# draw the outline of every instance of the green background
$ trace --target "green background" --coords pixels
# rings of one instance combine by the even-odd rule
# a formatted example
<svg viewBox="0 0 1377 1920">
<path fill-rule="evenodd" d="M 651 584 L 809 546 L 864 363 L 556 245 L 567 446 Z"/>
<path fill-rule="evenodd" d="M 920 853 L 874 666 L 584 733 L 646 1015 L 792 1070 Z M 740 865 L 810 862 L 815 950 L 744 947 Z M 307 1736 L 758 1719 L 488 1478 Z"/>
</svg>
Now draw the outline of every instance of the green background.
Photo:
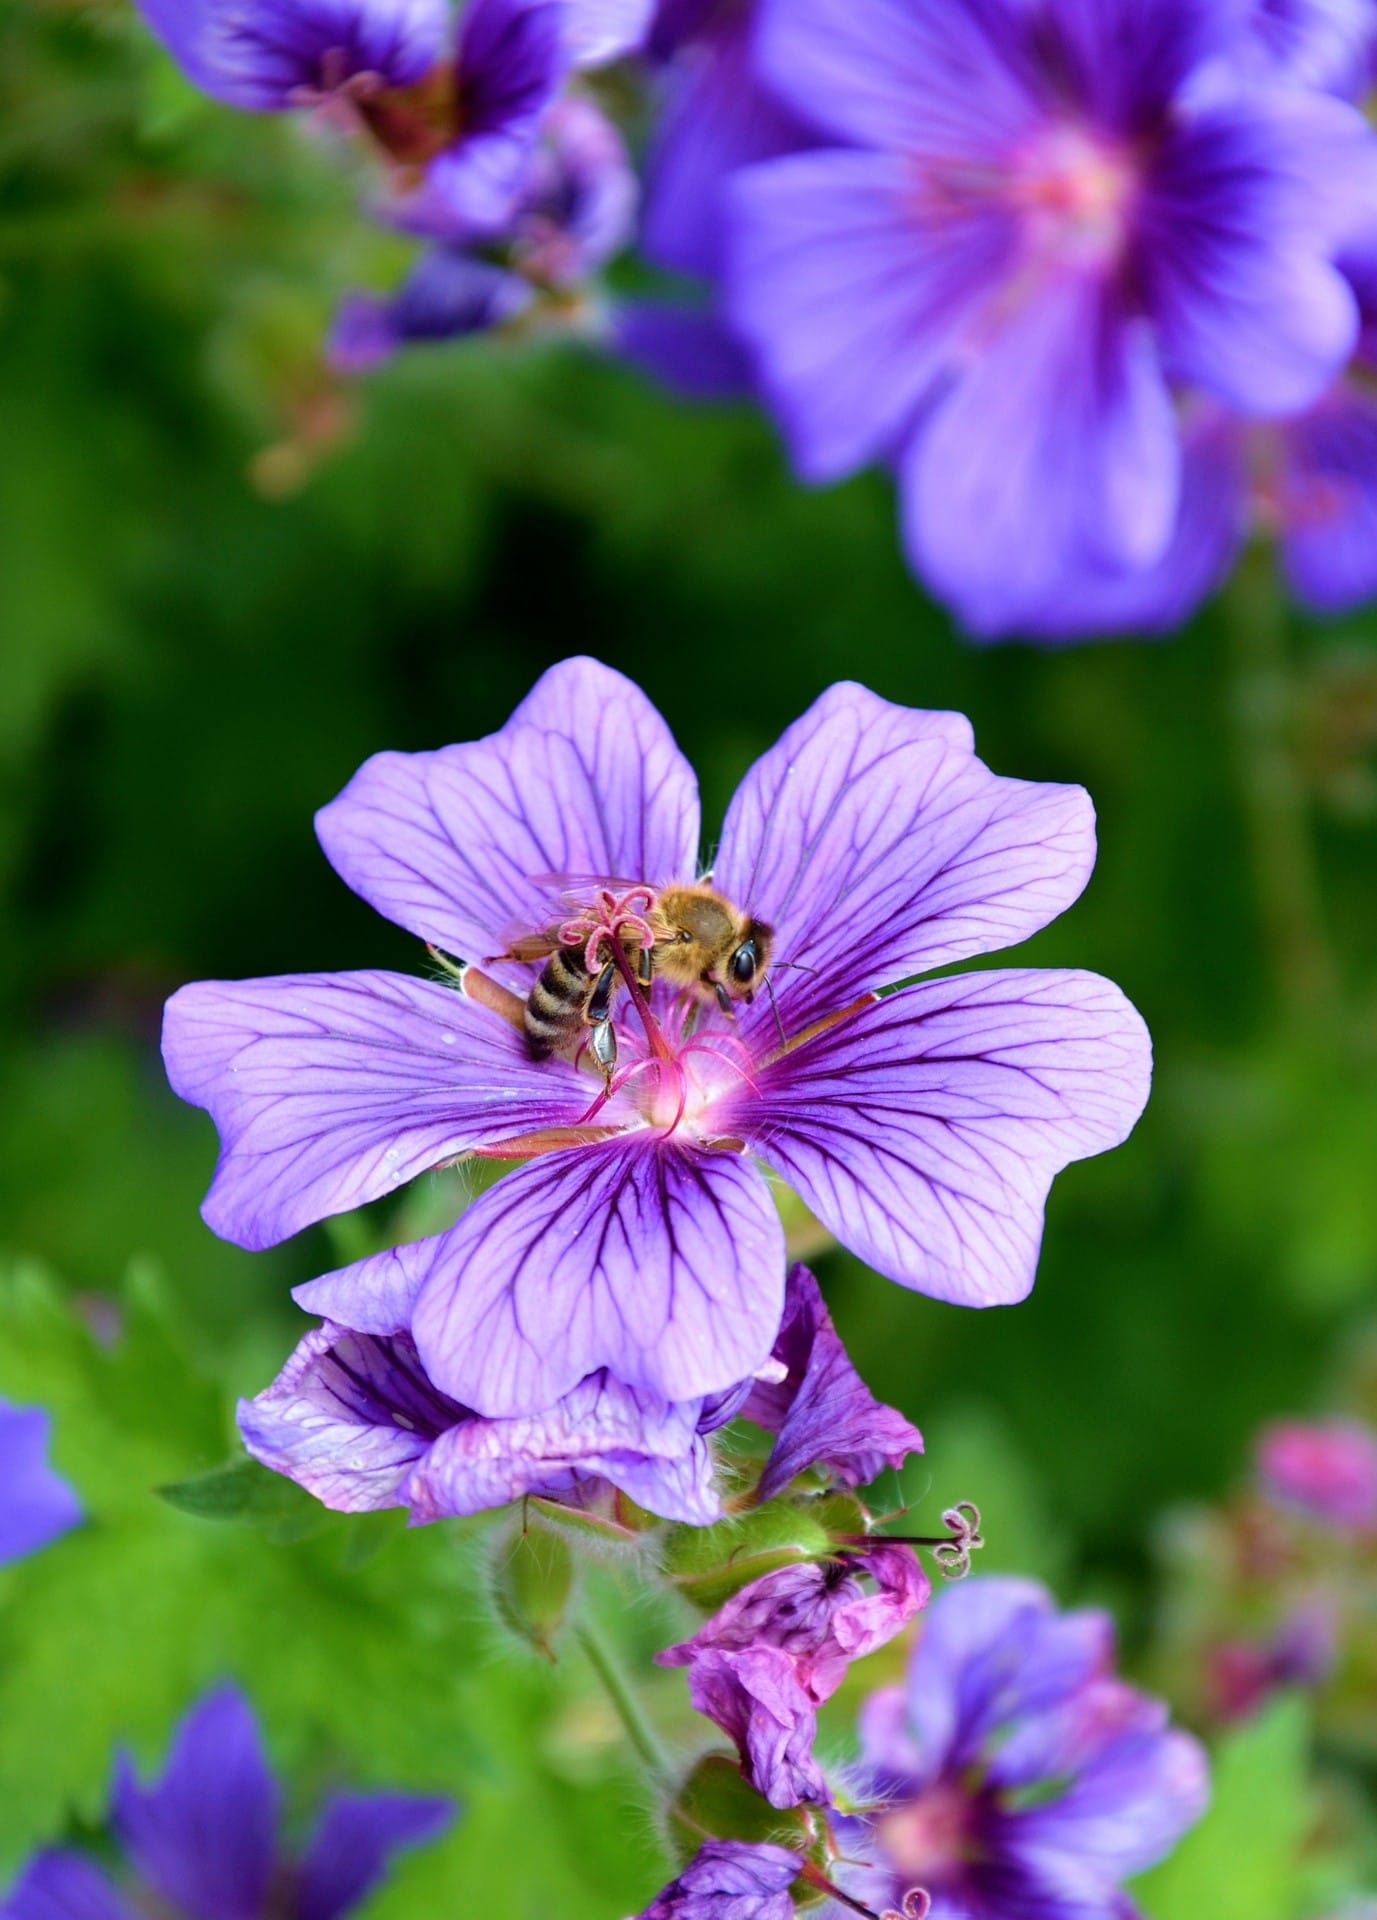
<svg viewBox="0 0 1377 1920">
<path fill-rule="evenodd" d="M 641 681 L 700 770 L 711 824 L 752 757 L 832 679 L 854 677 L 894 701 L 970 713 L 982 754 L 1000 773 L 1085 783 L 1100 810 L 1100 864 L 1084 899 L 1016 958 L 1104 971 L 1146 1014 L 1159 1062 L 1152 1106 L 1128 1146 L 1057 1181 L 1036 1293 L 1021 1307 L 977 1315 L 907 1294 L 832 1253 L 818 1272 L 867 1381 L 923 1425 L 929 1453 L 906 1492 L 929 1509 L 968 1496 L 987 1510 L 988 1563 L 1046 1575 L 1066 1599 L 1107 1599 L 1141 1659 L 1158 1605 L 1151 1541 L 1159 1514 L 1237 1483 L 1259 1421 L 1328 1405 L 1366 1329 L 1377 1262 L 1376 664 L 1371 620 L 1311 627 L 1289 613 L 1262 569 L 1174 641 L 1068 649 L 972 648 L 905 574 L 884 477 L 812 494 L 792 483 L 768 425 L 744 411 L 687 411 L 625 370 L 568 347 L 426 349 L 352 390 L 322 374 L 318 347 L 337 293 L 360 279 L 386 285 L 407 255 L 354 214 L 360 182 L 326 141 L 196 100 L 119 6 L 0 1 L 0 1344 L 0 1392 L 56 1408 L 57 1454 L 94 1516 L 84 1531 L 0 1579 L 0 1870 L 72 1824 L 98 1824 L 113 1741 L 153 1757 L 200 1684 L 231 1671 L 250 1689 L 301 1807 L 332 1777 L 460 1791 L 470 1811 L 450 1842 L 414 1859 L 372 1913 L 615 1918 L 645 1903 L 659 1876 L 649 1795 L 622 1766 L 616 1730 L 573 1651 L 553 1667 L 504 1646 L 483 1594 L 492 1543 L 389 1526 L 218 1525 L 174 1511 L 150 1491 L 230 1456 L 233 1396 L 265 1384 L 301 1330 L 286 1289 L 340 1257 L 326 1229 L 259 1256 L 216 1242 L 196 1213 L 215 1156 L 211 1123 L 169 1095 L 155 1051 L 161 1000 L 185 979 L 376 965 L 421 970 L 421 953 L 336 881 L 315 844 L 310 817 L 377 748 L 421 749 L 490 732 L 553 660 L 587 650 Z M 1232 1843 L 1226 1817 L 1275 1796 L 1275 1861 L 1252 1896 L 1231 1883 L 1226 1920 L 1303 1920 L 1318 1910 L 1300 1855 L 1304 1729 L 1290 1708 L 1244 1736 L 1210 1838 L 1153 1895 L 1158 1920 L 1195 1910 Z M 601 1573 L 601 1602 L 637 1663 L 665 1638 L 666 1618 Z M 666 1730 L 695 1739 L 674 1676 L 650 1691 Z M 122 1303 L 123 1339 L 105 1344 L 109 1299 Z"/>
</svg>

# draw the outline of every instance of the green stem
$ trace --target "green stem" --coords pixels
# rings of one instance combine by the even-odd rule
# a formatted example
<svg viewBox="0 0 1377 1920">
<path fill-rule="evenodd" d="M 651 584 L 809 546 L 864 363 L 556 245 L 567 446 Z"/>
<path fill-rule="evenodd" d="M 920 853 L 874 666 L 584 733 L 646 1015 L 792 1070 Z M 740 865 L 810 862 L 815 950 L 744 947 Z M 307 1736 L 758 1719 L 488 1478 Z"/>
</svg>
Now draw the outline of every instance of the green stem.
<svg viewBox="0 0 1377 1920">
<path fill-rule="evenodd" d="M 649 1770 L 661 1781 L 668 1780 L 670 1770 L 668 1760 L 635 1694 L 614 1653 L 595 1626 L 585 1619 L 574 1628 L 574 1636 L 599 1679 L 631 1745 Z"/>
<path fill-rule="evenodd" d="M 1305 785 L 1294 753 L 1295 682 L 1289 654 L 1288 605 L 1266 554 L 1248 554 L 1224 597 L 1233 668 L 1232 702 L 1238 772 L 1263 927 L 1281 999 L 1291 1014 L 1307 1020 L 1334 1007 L 1339 989 L 1338 969 L 1325 926 L 1321 881 Z"/>
</svg>

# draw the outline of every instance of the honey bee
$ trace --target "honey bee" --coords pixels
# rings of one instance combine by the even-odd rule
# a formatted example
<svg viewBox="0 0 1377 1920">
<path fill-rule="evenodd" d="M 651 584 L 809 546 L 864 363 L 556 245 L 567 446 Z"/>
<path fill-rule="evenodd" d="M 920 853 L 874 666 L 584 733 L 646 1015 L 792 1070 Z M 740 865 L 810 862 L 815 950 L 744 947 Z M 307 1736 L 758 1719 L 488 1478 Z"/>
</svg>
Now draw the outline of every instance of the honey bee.
<svg viewBox="0 0 1377 1920">
<path fill-rule="evenodd" d="M 769 966 L 773 929 L 741 910 L 706 883 L 645 892 L 650 903 L 643 919 L 653 942 L 623 956 L 643 988 L 657 978 L 716 1003 L 730 1018 L 736 1001 L 750 1003 Z M 525 1002 L 524 1027 L 528 1051 L 536 1061 L 573 1049 L 586 1032 L 594 1060 L 608 1080 L 617 1062 L 617 1040 L 611 1017 L 614 996 L 622 978 L 619 960 L 609 955 L 595 970 L 588 966 L 587 943 L 562 942 L 557 928 L 513 940 L 503 958 L 546 962 Z"/>
</svg>

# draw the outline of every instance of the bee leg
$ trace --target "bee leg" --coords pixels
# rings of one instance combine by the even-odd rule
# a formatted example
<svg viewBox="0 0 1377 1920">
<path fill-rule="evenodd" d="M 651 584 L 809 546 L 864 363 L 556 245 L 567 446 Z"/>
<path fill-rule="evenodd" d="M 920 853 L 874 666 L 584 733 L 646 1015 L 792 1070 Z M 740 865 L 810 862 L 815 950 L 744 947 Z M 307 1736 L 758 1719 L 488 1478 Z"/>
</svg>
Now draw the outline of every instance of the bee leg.
<svg viewBox="0 0 1377 1920">
<path fill-rule="evenodd" d="M 611 1088 L 611 1081 L 618 1057 L 618 1044 L 615 1028 L 609 1018 L 592 1024 L 590 1038 L 591 1052 L 603 1076 L 608 1092 Z"/>
<path fill-rule="evenodd" d="M 652 948 L 643 947 L 638 956 L 637 966 L 639 983 L 644 988 L 649 988 L 652 982 L 653 974 Z"/>
<path fill-rule="evenodd" d="M 585 1022 L 594 1028 L 610 1023 L 611 998 L 619 975 L 615 961 L 610 961 L 604 965 L 599 973 L 588 1001 L 584 1016 Z"/>
<path fill-rule="evenodd" d="M 712 982 L 713 990 L 722 1013 L 729 1019 L 735 1019 L 735 1011 L 733 1003 L 724 985 L 720 982 Z"/>
</svg>

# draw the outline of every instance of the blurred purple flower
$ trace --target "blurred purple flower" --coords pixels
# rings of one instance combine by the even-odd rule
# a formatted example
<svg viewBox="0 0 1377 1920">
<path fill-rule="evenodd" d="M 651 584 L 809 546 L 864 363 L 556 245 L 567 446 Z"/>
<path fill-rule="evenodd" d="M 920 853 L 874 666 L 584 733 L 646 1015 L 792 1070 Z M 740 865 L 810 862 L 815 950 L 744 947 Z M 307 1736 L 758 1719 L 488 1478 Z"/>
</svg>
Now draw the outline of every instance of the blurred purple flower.
<svg viewBox="0 0 1377 1920">
<path fill-rule="evenodd" d="M 1082 790 L 998 778 L 976 758 L 964 718 L 894 707 L 855 685 L 832 687 L 748 773 L 727 814 L 713 879 L 727 897 L 775 928 L 774 990 L 731 1020 L 656 981 L 639 1015 L 629 992 L 615 1004 L 621 1063 L 609 1097 L 570 1059 L 530 1060 L 518 1026 L 538 965 L 499 958 L 467 993 L 393 974 L 311 975 L 185 987 L 168 1005 L 163 1049 L 173 1087 L 214 1115 L 223 1147 L 204 1216 L 227 1239 L 262 1248 L 468 1153 L 525 1160 L 439 1235 L 360 1262 L 334 1277 L 330 1318 L 347 1325 L 350 1290 L 414 1287 L 413 1336 L 429 1377 L 449 1397 L 490 1417 L 541 1412 L 599 1370 L 668 1402 L 721 1392 L 763 1367 L 781 1326 L 786 1270 L 783 1234 L 758 1153 L 856 1254 L 901 1283 L 965 1305 L 1016 1301 L 1032 1286 L 1047 1186 L 1062 1165 L 1122 1141 L 1144 1105 L 1150 1072 L 1147 1032 L 1118 989 L 1090 973 L 1005 970 L 946 977 L 877 997 L 877 989 L 1028 936 L 1076 899 L 1094 862 L 1092 809 Z M 431 753 L 375 755 L 317 821 L 329 860 L 363 898 L 425 940 L 472 960 L 505 953 L 514 931 L 551 925 L 551 875 L 628 877 L 651 888 L 694 877 L 700 813 L 694 778 L 658 713 L 629 681 L 587 659 L 552 668 L 498 734 Z"/>
<path fill-rule="evenodd" d="M 1046 629 L 1081 590 L 1155 567 L 1171 546 L 1182 489 L 1180 437 L 1169 379 L 1197 387 L 1246 416 L 1278 418 L 1316 403 L 1350 356 L 1358 331 L 1357 303 L 1334 258 L 1370 218 L 1377 178 L 1377 141 L 1353 107 L 1299 87 L 1224 84 L 1240 45 L 1235 9 L 1176 0 L 986 0 L 955 10 L 937 0 L 763 0 L 755 48 L 762 79 L 834 144 L 743 171 L 733 185 L 729 310 L 751 347 L 802 474 L 825 481 L 877 457 L 896 463 L 912 562 L 977 633 Z"/>
<path fill-rule="evenodd" d="M 74 1492 L 47 1464 L 52 1420 L 43 1408 L 19 1407 L 0 1400 L 0 1566 L 37 1551 L 80 1523 L 84 1515 Z"/>
<path fill-rule="evenodd" d="M 807 1801 L 829 1804 L 831 1795 L 813 1752 L 818 1707 L 839 1688 L 851 1663 L 889 1641 L 929 1601 L 930 1585 L 911 1546 L 878 1539 L 862 1548 L 840 1550 L 834 1560 L 783 1567 L 749 1584 L 729 1600 L 692 1638 L 655 1656 L 659 1665 L 687 1667 L 693 1706 L 716 1722 L 738 1745 L 745 1777 L 772 1805 L 783 1809 Z"/>
<path fill-rule="evenodd" d="M 173 1911 L 184 1920 L 335 1920 L 357 1907 L 384 1878 L 396 1850 L 438 1838 L 455 1816 L 452 1801 L 389 1793 L 336 1795 L 327 1801 L 304 1858 L 293 1860 L 280 1851 L 278 1794 L 251 1710 L 235 1688 L 221 1685 L 183 1719 L 160 1781 L 143 1788 L 126 1756 L 118 1762 L 111 1809 L 114 1831 L 135 1878 L 132 1886 L 117 1886 L 97 1865 L 69 1849 L 46 1849 L 31 1860 L 0 1907 L 0 1920 L 132 1920 L 145 1911 Z"/>
<path fill-rule="evenodd" d="M 1235 1721 L 1251 1715 L 1284 1687 L 1318 1688 L 1333 1669 L 1338 1654 L 1339 1626 L 1332 1604 L 1317 1598 L 1295 1606 L 1274 1632 L 1264 1640 L 1229 1639 L 1209 1650 L 1207 1673 L 1211 1716 L 1221 1721 Z"/>
<path fill-rule="evenodd" d="M 679 1877 L 663 1889 L 641 1915 L 639 1920 L 793 1920 L 795 1909 L 789 1890 L 803 1865 L 803 1857 L 775 1844 L 712 1840 L 705 1843 Z"/>
<path fill-rule="evenodd" d="M 421 255 L 398 293 L 390 298 L 356 292 L 343 302 L 332 332 L 329 357 L 340 372 L 361 373 L 405 344 L 456 338 L 539 319 L 564 327 L 580 325 L 587 305 L 579 287 L 629 242 L 633 228 L 638 187 L 624 146 L 615 128 L 590 102 L 576 98 L 559 101 L 544 115 L 539 140 L 527 158 L 515 202 L 498 233 L 472 221 L 462 197 L 457 205 L 449 196 L 450 176 L 435 169 L 403 198 L 379 209 L 385 220 L 438 242 Z"/>
<path fill-rule="evenodd" d="M 1111 1623 L 1099 1613 L 1057 1614 L 1045 1589 L 1023 1580 L 981 1578 L 947 1591 L 928 1612 L 904 1687 L 873 1694 L 862 1714 L 862 1771 L 851 1783 L 853 1799 L 873 1802 L 865 1820 L 845 1823 L 844 1850 L 856 1856 L 871 1848 L 871 1864 L 846 1885 L 876 1906 L 891 1904 L 897 1889 L 919 1883 L 931 1893 L 934 1920 L 1004 1920 L 1013 1912 L 1054 1920 L 1126 1920 L 1132 1910 L 1119 1890 L 1122 1881 L 1160 1859 L 1202 1814 L 1208 1790 L 1205 1755 L 1194 1738 L 1168 1727 L 1166 1707 L 1113 1678 Z"/>
<path fill-rule="evenodd" d="M 239 1424 L 249 1451 L 264 1464 L 291 1477 L 331 1508 L 353 1512 L 405 1505 L 414 1523 L 482 1511 L 533 1493 L 569 1505 L 598 1506 L 615 1487 L 656 1516 L 702 1526 L 723 1516 L 707 1436 L 740 1412 L 779 1436 L 756 1497 L 770 1499 L 796 1474 L 823 1464 L 851 1487 L 921 1449 L 921 1436 L 902 1416 L 872 1400 L 840 1345 L 812 1274 L 797 1266 L 790 1275 L 786 1318 L 769 1369 L 772 1385 L 745 1379 L 724 1395 L 670 1404 L 601 1373 L 584 1380 L 550 1410 L 519 1418 L 487 1419 L 447 1398 L 429 1380 L 408 1330 L 418 1281 L 398 1265 L 365 1302 L 355 1287 L 330 1278 L 299 1289 L 300 1303 L 327 1316 L 327 1325 L 307 1335 L 273 1386 L 240 1406 Z M 347 1325 L 329 1319 L 337 1306 Z"/>
<path fill-rule="evenodd" d="M 1354 1533 L 1377 1531 L 1377 1434 L 1355 1421 L 1336 1420 L 1327 1422 L 1278 1421 L 1264 1430 L 1257 1445 L 1257 1464 L 1264 1492 L 1277 1502 L 1327 1524 Z"/>
</svg>

